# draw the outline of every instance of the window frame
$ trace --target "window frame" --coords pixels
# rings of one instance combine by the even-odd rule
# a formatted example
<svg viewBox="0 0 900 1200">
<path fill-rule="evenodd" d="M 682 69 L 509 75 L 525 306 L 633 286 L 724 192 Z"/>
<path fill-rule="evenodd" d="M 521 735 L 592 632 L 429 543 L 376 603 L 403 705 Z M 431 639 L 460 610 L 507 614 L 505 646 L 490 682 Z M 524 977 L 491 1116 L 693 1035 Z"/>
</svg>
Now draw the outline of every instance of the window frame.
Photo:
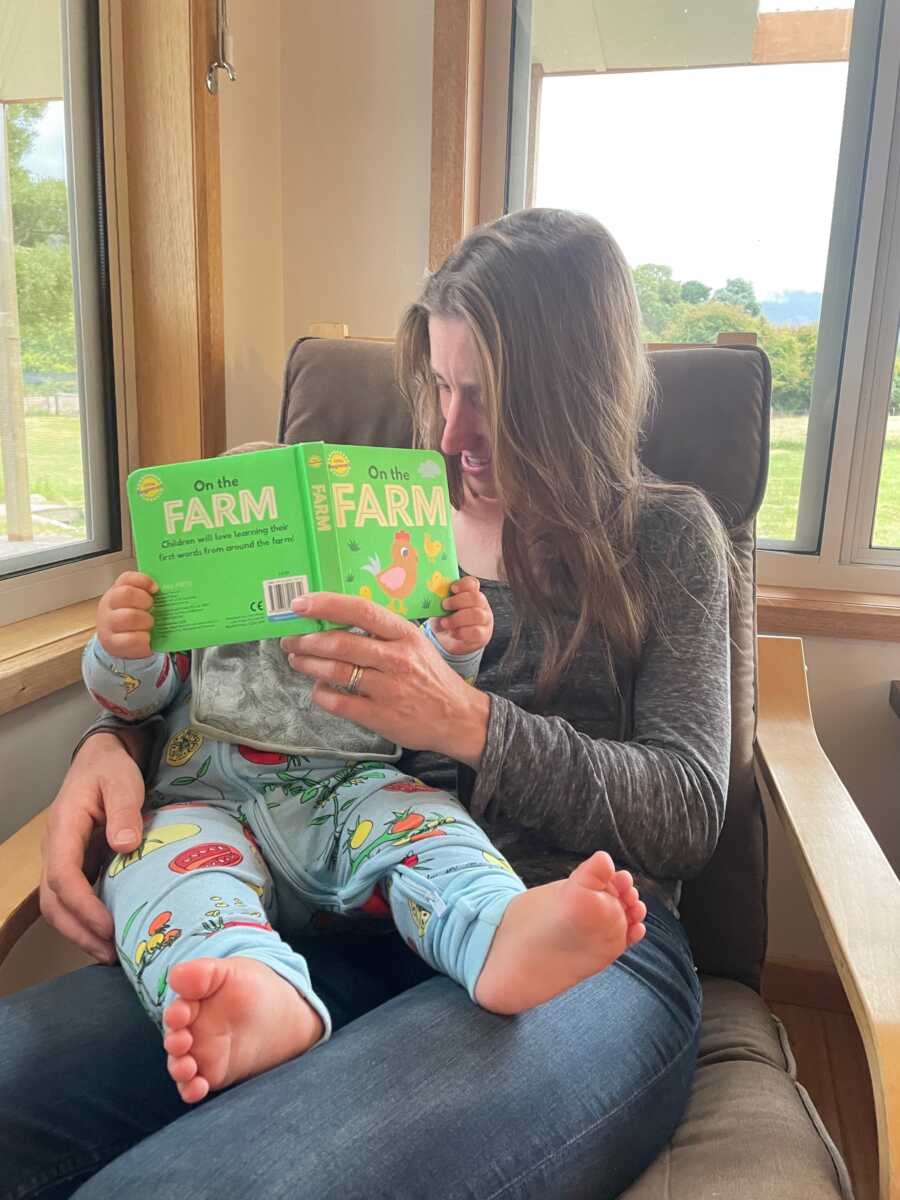
<svg viewBox="0 0 900 1200">
<path fill-rule="evenodd" d="M 100 101 L 91 94 L 95 83 L 99 85 L 99 47 L 92 43 L 99 30 L 89 2 L 61 8 L 62 69 L 66 134 L 66 169 L 75 329 L 78 350 L 78 381 L 83 485 L 90 530 L 85 537 L 2 559 L 2 580 L 74 561 L 115 553 L 120 547 L 121 529 L 117 473 L 111 478 L 109 467 L 118 465 L 118 455 L 108 451 L 115 446 L 114 384 L 105 368 L 108 346 L 108 283 L 106 277 L 107 254 L 98 241 L 97 205 L 104 209 L 105 197 L 96 195 L 96 161 L 73 154 L 73 146 L 94 145 L 98 139 L 94 106 Z"/>
<path fill-rule="evenodd" d="M 124 484 L 128 471 L 144 465 L 213 456 L 225 448 L 224 354 L 218 124 L 218 101 L 206 88 L 207 65 L 216 58 L 216 0 L 189 0 L 183 5 L 159 5 L 156 0 L 98 0 L 112 347 L 119 477 L 121 550 L 0 580 L 0 627 L 26 621 L 100 596 L 122 571 L 134 565 Z M 156 201 L 161 193 L 169 198 L 165 210 Z M 23 623 L 21 639 L 31 637 Z"/>
<path fill-rule="evenodd" d="M 122 181 L 116 168 L 124 159 L 120 144 L 125 127 L 116 115 L 125 89 L 121 73 L 113 70 L 113 42 L 109 8 L 102 4 L 99 16 L 100 93 L 105 169 L 104 201 L 108 234 L 107 248 L 113 382 L 119 501 L 108 524 L 109 539 L 119 547 L 98 553 L 84 550 L 84 542 L 73 546 L 68 557 L 46 566 L 35 564 L 21 573 L 0 578 L 0 625 L 10 624 L 97 596 L 133 563 L 130 528 L 121 485 L 134 459 L 134 438 L 128 436 L 134 426 L 133 397 L 134 387 L 133 370 L 127 371 L 127 334 L 123 319 L 123 291 L 127 286 L 127 259 L 123 263 L 123 234 L 127 245 L 127 206 L 122 203 Z M 103 453 L 107 431 L 88 414 L 89 433 L 82 452 L 86 462 L 89 453 Z M 73 261 L 73 284 L 78 287 L 81 274 Z M 85 252 L 72 236 L 73 255 Z"/>
<path fill-rule="evenodd" d="M 872 337 L 878 305 L 874 294 L 877 266 L 883 262 L 883 227 L 890 198 L 888 171 L 894 143 L 900 141 L 900 111 L 896 83 L 900 66 L 900 0 L 856 0 L 858 10 L 877 2 L 882 12 L 870 126 L 857 236 L 852 243 L 853 281 L 848 308 L 845 304 L 843 354 L 834 409 L 827 417 L 824 441 L 830 443 L 830 453 L 823 465 L 827 475 L 818 550 L 806 551 L 757 548 L 757 572 L 760 585 L 900 595 L 900 552 L 888 551 L 860 554 L 858 533 L 848 534 L 875 516 L 874 499 L 869 517 L 859 515 L 865 500 L 863 471 L 870 470 L 872 456 L 860 458 L 860 446 L 873 420 L 878 424 L 878 402 L 886 412 L 890 392 L 872 392 L 873 355 L 886 355 L 884 337 Z M 485 39 L 485 71 L 496 70 L 504 62 L 511 68 L 514 52 L 514 0 L 506 4 L 488 5 Z M 505 111 L 497 100 L 487 103 L 492 92 L 486 79 L 483 118 L 480 134 L 486 144 L 497 146 L 502 138 L 507 145 L 513 133 L 508 93 L 504 91 Z M 503 214 L 505 204 L 506 182 L 501 193 L 495 175 L 487 179 L 483 171 L 479 219 L 486 222 Z M 900 151 L 894 151 L 895 170 L 900 170 Z M 829 270 L 836 251 L 829 249 Z M 900 215 L 894 213 L 894 225 L 900 225 Z M 842 141 L 847 136 L 847 114 Z"/>
</svg>

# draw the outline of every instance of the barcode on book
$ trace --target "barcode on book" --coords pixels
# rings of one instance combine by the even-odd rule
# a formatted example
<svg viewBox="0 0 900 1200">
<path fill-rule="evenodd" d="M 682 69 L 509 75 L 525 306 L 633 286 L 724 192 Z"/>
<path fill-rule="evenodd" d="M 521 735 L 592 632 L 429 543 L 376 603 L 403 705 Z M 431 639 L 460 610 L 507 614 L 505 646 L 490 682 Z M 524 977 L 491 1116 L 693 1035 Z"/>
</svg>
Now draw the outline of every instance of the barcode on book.
<svg viewBox="0 0 900 1200">
<path fill-rule="evenodd" d="M 272 619 L 294 616 L 291 607 L 291 602 L 296 598 L 306 594 L 309 590 L 308 579 L 306 575 L 263 581 L 264 592 L 267 618 Z"/>
</svg>

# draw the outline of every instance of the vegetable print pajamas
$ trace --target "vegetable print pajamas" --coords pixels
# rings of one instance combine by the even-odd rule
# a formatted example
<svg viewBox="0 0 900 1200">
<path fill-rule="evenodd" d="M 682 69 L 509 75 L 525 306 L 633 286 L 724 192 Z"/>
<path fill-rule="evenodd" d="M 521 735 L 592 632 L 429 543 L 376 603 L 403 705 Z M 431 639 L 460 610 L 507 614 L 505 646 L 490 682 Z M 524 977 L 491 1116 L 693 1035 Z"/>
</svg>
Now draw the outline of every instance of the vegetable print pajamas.
<svg viewBox="0 0 900 1200">
<path fill-rule="evenodd" d="M 191 726 L 189 656 L 159 653 L 143 660 L 113 660 L 93 638 L 82 660 L 86 683 L 97 702 L 120 717 L 137 720 L 161 711 L 166 719 L 166 741 L 144 813 L 143 841 L 136 851 L 115 856 L 98 881 L 98 893 L 114 915 L 118 956 L 146 1011 L 162 1030 L 162 1012 L 175 996 L 166 983 L 172 965 L 192 958 L 242 955 L 263 962 L 296 987 L 323 1018 L 326 1039 L 330 1033 L 329 1013 L 313 989 L 305 960 L 280 937 L 273 924 L 296 930 L 328 921 L 328 913 L 391 917 L 407 944 L 433 966 L 464 986 L 471 997 L 502 913 L 524 884 L 455 797 L 402 774 L 390 763 L 280 754 L 205 737 Z M 444 656 L 468 678 L 478 655 L 459 663 Z"/>
</svg>

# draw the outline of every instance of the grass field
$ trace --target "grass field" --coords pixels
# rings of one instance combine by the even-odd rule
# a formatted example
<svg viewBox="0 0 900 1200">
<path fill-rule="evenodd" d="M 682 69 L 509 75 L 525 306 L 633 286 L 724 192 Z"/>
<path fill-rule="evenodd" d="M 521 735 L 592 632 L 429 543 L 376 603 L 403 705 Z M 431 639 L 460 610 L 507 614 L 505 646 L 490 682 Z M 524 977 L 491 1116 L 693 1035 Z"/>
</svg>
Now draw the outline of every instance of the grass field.
<svg viewBox="0 0 900 1200">
<path fill-rule="evenodd" d="M 758 519 L 758 536 L 789 540 L 795 536 L 795 521 L 800 490 L 807 421 L 806 416 L 775 416 L 772 421 L 768 486 L 763 506 Z M 889 417 L 873 543 L 879 546 L 900 547 L 900 417 Z"/>
<path fill-rule="evenodd" d="M 39 494 L 49 501 L 84 508 L 84 486 L 82 469 L 80 417 L 76 416 L 41 414 L 27 414 L 25 419 L 29 474 L 29 490 L 32 495 Z M 60 533 L 59 529 L 35 519 L 34 528 L 36 534 Z M 0 503 L 5 503 L 5 487 L 0 463 Z M 0 518 L 0 537 L 6 534 L 6 521 L 4 513 Z M 84 537 L 84 523 L 80 523 L 73 536 Z"/>
<path fill-rule="evenodd" d="M 79 506 L 84 504 L 80 440 L 80 426 L 78 416 L 30 414 L 26 418 L 31 493 L 38 493 L 48 500 Z M 759 520 L 760 537 L 789 539 L 793 537 L 801 479 L 807 420 L 805 416 L 773 417 L 768 488 Z M 900 416 L 889 419 L 874 541 L 877 545 L 900 547 Z M 6 532 L 5 519 L 0 516 L 0 537 Z M 49 532 L 49 528 L 36 523 L 37 532 Z M 2 477 L 0 473 L 0 502 L 4 498 Z"/>
</svg>

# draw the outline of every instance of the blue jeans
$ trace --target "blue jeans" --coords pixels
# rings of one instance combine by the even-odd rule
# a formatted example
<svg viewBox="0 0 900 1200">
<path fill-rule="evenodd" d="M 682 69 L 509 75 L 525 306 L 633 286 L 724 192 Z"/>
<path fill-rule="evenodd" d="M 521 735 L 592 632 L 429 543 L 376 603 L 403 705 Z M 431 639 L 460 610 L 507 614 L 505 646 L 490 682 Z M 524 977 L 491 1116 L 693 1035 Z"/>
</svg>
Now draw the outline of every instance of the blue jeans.
<svg viewBox="0 0 900 1200">
<path fill-rule="evenodd" d="M 694 1070 L 700 1019 L 700 991 L 684 933 L 675 918 L 651 901 L 646 938 L 600 974 L 524 1015 L 503 1018 L 473 1006 L 464 990 L 414 956 L 396 935 L 347 934 L 298 940 L 320 995 L 332 1013 L 335 1036 L 303 1056 L 187 1108 L 168 1075 L 156 1028 L 146 1018 L 120 968 L 93 966 L 0 1001 L 0 1193 L 3 1197 L 95 1200 L 123 1195 L 170 1200 L 280 1200 L 601 1200 L 618 1196 L 657 1155 L 681 1119 Z"/>
</svg>

